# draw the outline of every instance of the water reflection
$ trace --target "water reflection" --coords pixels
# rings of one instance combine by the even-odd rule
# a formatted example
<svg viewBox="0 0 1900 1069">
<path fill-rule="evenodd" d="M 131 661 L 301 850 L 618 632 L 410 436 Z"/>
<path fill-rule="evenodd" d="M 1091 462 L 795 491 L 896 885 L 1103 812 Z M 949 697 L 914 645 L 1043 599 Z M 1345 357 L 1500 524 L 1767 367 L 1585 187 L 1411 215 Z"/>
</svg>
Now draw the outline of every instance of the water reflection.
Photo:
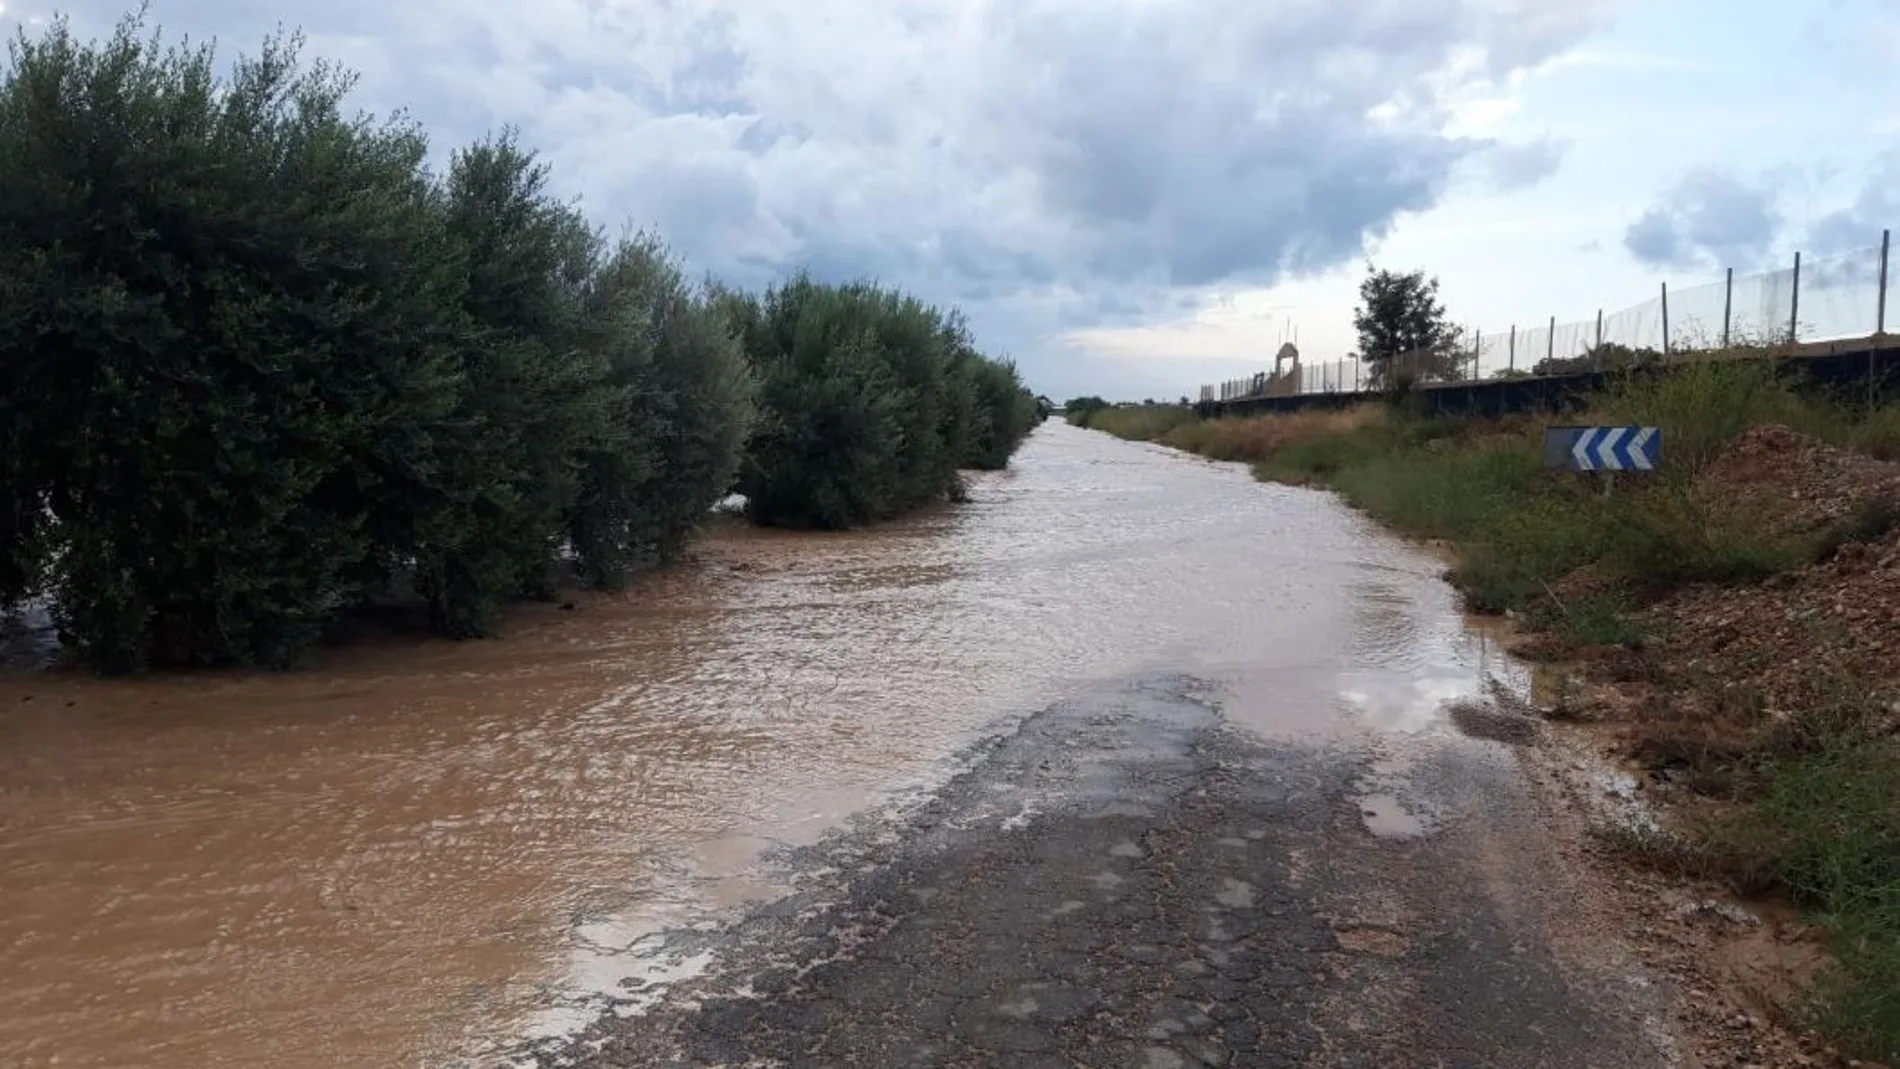
<svg viewBox="0 0 1900 1069">
<path fill-rule="evenodd" d="M 1086 685 L 1159 668 L 1232 683 L 1227 716 L 1259 731 L 1320 735 L 1430 726 L 1443 699 L 1471 692 L 1484 659 L 1426 558 L 1393 542 L 1323 495 L 1256 484 L 1246 473 L 1056 425 L 1038 432 L 1011 472 L 977 478 L 971 502 L 869 532 L 812 536 L 723 525 L 678 569 L 573 612 L 528 608 L 499 643 L 406 642 L 329 652 L 316 670 L 281 677 L 218 675 L 128 684 L 19 673 L 0 680 L 0 1065 L 185 1067 L 486 1064 L 523 1036 L 570 1029 L 606 1003 L 704 960 L 654 961 L 651 935 L 779 893 L 762 855 L 778 844 L 807 842 L 890 791 L 932 782 L 954 751 L 986 729 Z"/>
</svg>

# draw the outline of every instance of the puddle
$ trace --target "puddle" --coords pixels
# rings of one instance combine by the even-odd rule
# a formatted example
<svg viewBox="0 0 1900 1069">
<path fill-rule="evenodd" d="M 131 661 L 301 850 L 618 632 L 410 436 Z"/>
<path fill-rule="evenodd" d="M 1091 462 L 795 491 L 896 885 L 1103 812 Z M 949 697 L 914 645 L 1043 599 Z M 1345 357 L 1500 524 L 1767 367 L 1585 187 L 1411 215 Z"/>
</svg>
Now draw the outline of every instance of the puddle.
<svg viewBox="0 0 1900 1069">
<path fill-rule="evenodd" d="M 1367 795 L 1358 800 L 1362 821 L 1368 831 L 1379 838 L 1401 840 L 1423 838 L 1429 829 L 1422 819 L 1408 810 L 1392 795 Z"/>
</svg>

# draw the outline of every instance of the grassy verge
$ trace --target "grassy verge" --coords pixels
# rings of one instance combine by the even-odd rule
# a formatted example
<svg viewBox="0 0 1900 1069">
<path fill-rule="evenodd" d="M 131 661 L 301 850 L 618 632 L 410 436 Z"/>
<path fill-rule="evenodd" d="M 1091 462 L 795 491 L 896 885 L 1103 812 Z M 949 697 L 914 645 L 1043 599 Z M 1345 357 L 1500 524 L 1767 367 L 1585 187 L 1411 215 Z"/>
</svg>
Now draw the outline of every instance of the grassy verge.
<svg viewBox="0 0 1900 1069">
<path fill-rule="evenodd" d="M 1072 423 L 1106 432 L 1128 440 L 1149 441 L 1158 440 L 1174 429 L 1198 421 L 1192 407 L 1173 405 L 1145 405 L 1133 407 L 1109 407 L 1085 410 L 1070 417 Z"/>
<path fill-rule="evenodd" d="M 1540 436 L 1551 417 L 1477 421 L 1415 418 L 1388 406 L 1251 418 L 1196 420 L 1190 410 L 1123 409 L 1097 414 L 1098 429 L 1253 465 L 1260 479 L 1326 486 L 1397 531 L 1454 547 L 1453 578 L 1474 610 L 1516 614 L 1557 656 L 1621 646 L 1616 663 L 1642 662 L 1662 691 L 1654 722 L 1638 724 L 1638 745 L 1671 752 L 1689 792 L 1721 798 L 1673 858 L 1702 875 L 1726 878 L 1740 891 L 1782 893 L 1804 904 L 1833 935 L 1838 968 L 1815 992 L 1816 1017 L 1848 1047 L 1881 1060 L 1900 1060 L 1900 747 L 1892 728 L 1896 679 L 1847 677 L 1817 688 L 1802 707 L 1770 715 L 1736 683 L 1654 651 L 1673 594 L 1716 587 L 1747 588 L 1826 560 L 1848 543 L 1886 539 L 1900 521 L 1892 506 L 1873 503 L 1821 528 L 1766 523 L 1756 500 L 1714 490 L 1713 465 L 1749 429 L 1778 424 L 1837 446 L 1884 459 L 1900 459 L 1900 409 L 1863 410 L 1798 393 L 1766 363 L 1711 361 L 1662 379 L 1629 378 L 1562 422 L 1656 425 L 1665 433 L 1665 472 L 1621 480 L 1607 497 L 1599 481 L 1543 468 Z"/>
</svg>

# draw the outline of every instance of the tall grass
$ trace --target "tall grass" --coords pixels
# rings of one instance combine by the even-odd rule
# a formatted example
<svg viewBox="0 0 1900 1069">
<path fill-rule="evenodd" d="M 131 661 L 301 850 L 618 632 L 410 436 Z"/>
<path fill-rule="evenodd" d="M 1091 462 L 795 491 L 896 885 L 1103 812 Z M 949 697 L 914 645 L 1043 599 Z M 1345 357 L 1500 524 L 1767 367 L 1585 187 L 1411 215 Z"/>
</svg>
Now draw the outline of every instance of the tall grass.
<svg viewBox="0 0 1900 1069">
<path fill-rule="evenodd" d="M 1390 409 L 1379 405 L 1361 405 L 1346 409 L 1311 410 L 1268 417 L 1230 417 L 1181 423 L 1168 430 L 1161 439 L 1164 444 L 1218 460 L 1256 463 L 1266 461 L 1294 443 L 1324 435 L 1344 434 L 1390 423 Z"/>
<path fill-rule="evenodd" d="M 1702 361 L 1681 365 L 1662 375 L 1633 372 L 1616 379 L 1591 407 L 1597 420 L 1608 424 L 1658 426 L 1664 431 L 1667 471 L 1692 475 L 1708 464 L 1722 449 L 1750 428 L 1777 423 L 1826 437 L 1830 426 L 1849 422 L 1846 413 L 1812 403 L 1795 392 L 1791 380 L 1769 361 Z"/>
<path fill-rule="evenodd" d="M 1837 968 L 1822 980 L 1816 1007 L 1824 1024 L 1858 1050 L 1889 1063 L 1900 1058 L 1900 748 L 1893 740 L 1862 736 L 1840 739 L 1818 753 L 1802 756 L 1774 768 L 1763 803 L 1752 810 L 1751 840 L 1770 857 L 1773 877 L 1806 904 L 1834 931 Z"/>
<path fill-rule="evenodd" d="M 1103 431 L 1121 438 L 1138 441 L 1157 441 L 1176 428 L 1190 423 L 1198 419 L 1192 407 L 1176 405 L 1144 405 L 1135 407 L 1111 407 L 1087 411 L 1081 421 L 1083 426 Z"/>
<path fill-rule="evenodd" d="M 1852 422 L 1841 429 L 1838 435 L 1830 440 L 1838 444 L 1887 461 L 1900 461 L 1900 406 L 1889 406 L 1860 411 Z"/>
</svg>

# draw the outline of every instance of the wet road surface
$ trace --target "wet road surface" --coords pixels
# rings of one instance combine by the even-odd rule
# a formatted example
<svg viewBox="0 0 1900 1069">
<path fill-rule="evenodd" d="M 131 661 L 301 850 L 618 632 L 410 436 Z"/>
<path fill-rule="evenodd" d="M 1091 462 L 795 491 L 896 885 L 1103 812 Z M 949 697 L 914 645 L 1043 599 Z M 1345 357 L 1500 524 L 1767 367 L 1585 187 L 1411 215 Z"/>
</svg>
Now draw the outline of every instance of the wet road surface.
<svg viewBox="0 0 1900 1069">
<path fill-rule="evenodd" d="M 1509 762 L 1478 760 L 1453 738 L 1412 740 L 1401 804 L 1457 804 L 1461 815 L 1400 828 L 1364 802 L 1368 774 L 1395 782 L 1395 767 L 1372 749 L 1270 743 L 1222 724 L 1214 696 L 1190 679 L 1156 677 L 1052 707 L 982 752 L 969 772 L 900 820 L 894 840 L 876 823 L 785 860 L 817 876 L 805 891 L 712 938 L 683 936 L 682 953 L 718 952 L 724 963 L 641 1014 L 601 1026 L 554 1062 L 585 1065 L 1168 1067 L 1193 1066 L 1639 1066 L 1668 1064 L 1667 1013 L 1612 946 L 1575 943 L 1564 874 L 1539 861 L 1541 841 Z"/>
<path fill-rule="evenodd" d="M 1642 981 L 1602 939 L 1566 928 L 1566 878 L 1549 859 L 1513 750 L 1454 730 L 1447 704 L 1524 680 L 1460 619 L 1433 563 L 1318 493 L 1255 484 L 1245 472 L 1054 424 L 1033 437 L 1010 472 L 978 479 L 971 503 L 868 532 L 816 536 L 722 528 L 688 562 L 618 597 L 523 611 L 503 642 L 453 644 L 396 640 L 326 652 L 314 670 L 281 676 L 213 675 L 129 683 L 20 672 L 0 678 L 0 1066 L 444 1066 L 522 1064 L 1119 1064 L 1640 1065 L 1654 1061 Z"/>
</svg>

